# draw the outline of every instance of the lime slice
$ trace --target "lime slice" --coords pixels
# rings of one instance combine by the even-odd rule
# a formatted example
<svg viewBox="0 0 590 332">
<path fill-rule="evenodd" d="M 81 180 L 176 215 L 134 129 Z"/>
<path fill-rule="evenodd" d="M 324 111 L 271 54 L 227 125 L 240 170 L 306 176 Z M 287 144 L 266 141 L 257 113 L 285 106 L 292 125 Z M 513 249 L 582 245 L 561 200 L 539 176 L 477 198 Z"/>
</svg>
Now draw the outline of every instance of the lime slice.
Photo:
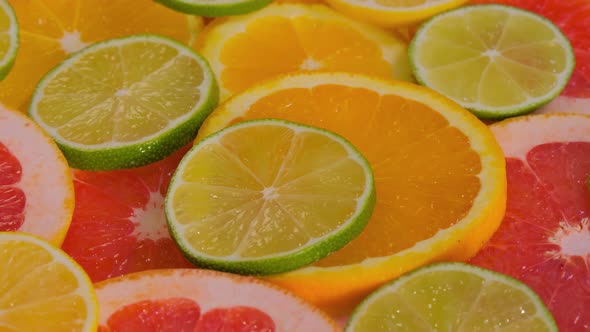
<svg viewBox="0 0 590 332">
<path fill-rule="evenodd" d="M 545 18 L 524 10 L 501 5 L 474 5 L 452 10 L 434 17 L 420 28 L 412 41 L 409 49 L 410 59 L 416 79 L 421 83 L 449 97 L 481 118 L 490 119 L 498 119 L 528 113 L 547 103 L 557 96 L 566 85 L 574 67 L 575 60 L 572 48 L 568 40 L 556 26 Z"/>
<path fill-rule="evenodd" d="M 248 13 L 262 8 L 272 2 L 272 0 L 154 0 L 172 9 L 189 14 L 210 17 L 237 15 Z"/>
<path fill-rule="evenodd" d="M 366 159 L 345 139 L 328 131 L 279 120 L 266 119 L 241 122 L 199 141 L 182 160 L 171 182 L 167 196 L 165 209 L 172 235 L 186 256 L 198 265 L 241 274 L 268 274 L 288 271 L 313 262 L 342 247 L 360 233 L 366 225 L 375 205 L 375 191 L 372 171 Z"/>
<path fill-rule="evenodd" d="M 11 6 L 10 6 L 6 0 L 0 0 L 0 80 L 6 77 L 13 65 L 16 58 L 18 47 L 18 25 L 15 13 Z"/>
<path fill-rule="evenodd" d="M 384 331 L 513 331 L 529 332 L 558 331 L 554 319 L 538 296 L 522 282 L 502 274 L 462 263 L 436 263 L 411 272 L 381 287 L 366 298 L 355 310 L 344 332 L 363 331 L 379 332 Z"/>
<path fill-rule="evenodd" d="M 95 44 L 73 55 L 47 74 L 39 83 L 34 93 L 29 109 L 30 116 L 55 139 L 72 167 L 87 170 L 105 170 L 138 167 L 164 158 L 193 139 L 201 123 L 217 104 L 218 89 L 208 63 L 201 56 L 182 44 L 167 38 L 154 35 L 134 35 Z"/>
</svg>

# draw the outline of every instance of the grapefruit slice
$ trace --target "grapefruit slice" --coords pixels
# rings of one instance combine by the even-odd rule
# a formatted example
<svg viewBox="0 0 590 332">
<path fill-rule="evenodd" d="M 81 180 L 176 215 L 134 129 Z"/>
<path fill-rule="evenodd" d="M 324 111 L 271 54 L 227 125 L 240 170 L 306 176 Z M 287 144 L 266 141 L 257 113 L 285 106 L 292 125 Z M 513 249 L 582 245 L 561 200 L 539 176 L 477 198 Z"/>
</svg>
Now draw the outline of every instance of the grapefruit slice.
<svg viewBox="0 0 590 332">
<path fill-rule="evenodd" d="M 590 26 L 588 18 L 590 14 L 590 0 L 570 0 L 566 1 L 560 0 L 475 0 L 475 3 L 501 3 L 522 8 L 536 13 L 546 17 L 556 24 L 571 42 L 576 58 L 576 65 L 568 84 L 560 96 L 556 98 L 550 103 L 540 109 L 537 113 L 572 112 L 590 114 Z"/>
<path fill-rule="evenodd" d="M 95 285 L 99 304 L 99 332 L 117 332 L 188 331 L 192 332 L 219 331 L 252 332 L 296 331 L 338 331 L 336 324 L 322 312 L 280 288 L 251 277 L 243 277 L 209 270 L 187 269 L 170 269 L 166 270 L 146 271 L 105 281 Z"/>
<path fill-rule="evenodd" d="M 189 267 L 193 267 L 182 255 L 169 235 L 164 212 L 164 199 L 171 176 L 188 147 L 185 147 L 166 159 L 140 168 L 119 171 L 101 172 L 74 171 L 74 182 L 76 201 L 72 223 L 62 248 L 75 259 L 86 271 L 94 282 L 130 273 L 149 269 Z"/>
<path fill-rule="evenodd" d="M 590 115 L 561 115 L 553 114 L 524 117 L 497 123 L 491 127 L 506 156 L 508 187 L 508 197 L 506 215 L 500 227 L 487 245 L 470 262 L 512 276 L 523 281 L 539 294 L 555 317 L 560 330 L 572 332 L 590 330 L 590 270 L 590 193 L 587 188 L 587 179 L 590 174 Z"/>
<path fill-rule="evenodd" d="M 70 223 L 74 206 L 74 194 L 71 175 L 67 163 L 60 150 L 49 136 L 31 120 L 23 114 L 0 107 L 0 231 L 20 231 L 34 234 L 58 246 L 62 243 Z"/>
</svg>

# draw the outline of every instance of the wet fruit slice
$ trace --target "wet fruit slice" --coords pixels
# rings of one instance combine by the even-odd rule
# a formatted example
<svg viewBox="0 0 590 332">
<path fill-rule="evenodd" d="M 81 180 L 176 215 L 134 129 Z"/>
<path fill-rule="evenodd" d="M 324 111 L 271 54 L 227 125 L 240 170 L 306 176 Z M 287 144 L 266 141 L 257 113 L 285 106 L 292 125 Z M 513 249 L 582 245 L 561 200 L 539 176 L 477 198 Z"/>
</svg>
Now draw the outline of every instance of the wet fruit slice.
<svg viewBox="0 0 590 332">
<path fill-rule="evenodd" d="M 155 33 L 167 36 L 192 46 L 198 32 L 202 25 L 202 18 L 181 14 L 165 7 L 151 0 L 119 0 L 115 1 L 93 0 L 8 0 L 15 10 L 19 25 L 19 51 L 11 73 L 0 84 L 0 102 L 8 107 L 22 111 L 26 110 L 35 86 L 45 73 L 58 64 L 72 53 L 95 42 L 138 33 Z"/>
<path fill-rule="evenodd" d="M 96 331 L 98 308 L 96 297 L 91 281 L 81 268 L 62 251 L 46 242 L 34 236 L 18 232 L 0 232 L 0 270 L 2 274 L 0 281 L 0 328 L 4 331 L 72 331 L 91 332 Z"/>
<path fill-rule="evenodd" d="M 185 147 L 165 160 L 136 169 L 106 172 L 91 172 L 75 170 L 73 174 L 76 197 L 76 205 L 71 225 L 62 248 L 84 268 L 94 282 L 135 272 L 151 269 L 192 267 L 193 265 L 184 258 L 169 235 L 164 212 L 164 199 L 172 175 L 182 157 L 189 147 Z"/>
<path fill-rule="evenodd" d="M 18 23 L 14 11 L 10 5 L 6 0 L 0 0 L 0 80 L 5 78 L 9 71 L 11 70 L 15 60 L 18 48 L 19 41 L 18 40 Z"/>
<path fill-rule="evenodd" d="M 185 13 L 210 17 L 212 17 L 245 14 L 259 9 L 269 4 L 273 0 L 218 0 L 214 1 L 206 0 L 155 0 L 166 6 Z"/>
<path fill-rule="evenodd" d="M 404 26 L 411 24 L 416 24 L 438 13 L 452 9 L 468 1 L 469 0 L 397 0 L 393 1 L 383 0 L 326 0 L 330 5 L 352 17 L 379 25 L 387 26 L 391 27 Z"/>
<path fill-rule="evenodd" d="M 276 75 L 302 70 L 336 70 L 361 73 L 388 78 L 412 80 L 406 52 L 406 45 L 389 32 L 347 18 L 323 5 L 285 4 L 272 4 L 263 9 L 247 15 L 213 21 L 200 36 L 200 51 L 210 63 L 220 83 L 221 95 L 222 100 L 258 82 Z"/>
<path fill-rule="evenodd" d="M 137 167 L 162 159 L 192 140 L 200 124 L 217 103 L 218 88 L 206 60 L 189 48 L 171 39 L 154 35 L 135 35 L 94 44 L 71 56 L 45 76 L 37 86 L 29 110 L 31 117 L 45 129 L 57 142 L 72 167 L 87 170 L 108 170 Z"/>
<path fill-rule="evenodd" d="M 266 332 L 293 331 L 339 331 L 333 321 L 317 309 L 282 289 L 254 278 L 237 276 L 209 270 L 186 269 L 146 271 L 108 280 L 95 285 L 100 308 L 99 323 L 99 332 L 124 332 L 189 331 L 201 332 L 216 331 L 262 331 Z"/>
<path fill-rule="evenodd" d="M 548 20 L 530 12 L 512 7 L 497 5 L 477 5 L 464 7 L 438 15 L 420 27 L 412 41 L 409 50 L 410 60 L 414 74 L 419 82 L 446 95 L 473 112 L 479 117 L 489 119 L 498 119 L 528 113 L 554 99 L 565 87 L 574 67 L 575 59 L 569 42 L 559 29 Z"/>
<path fill-rule="evenodd" d="M 587 309 L 590 304 L 590 251 L 590 194 L 585 183 L 590 173 L 590 116 L 578 115 L 535 115 L 501 122 L 490 127 L 506 154 L 508 182 L 508 199 L 506 215 L 499 229 L 490 241 L 471 262 L 477 265 L 510 275 L 526 283 L 539 294 L 553 314 L 561 331 L 587 331 L 590 326 L 590 313 Z"/>
<path fill-rule="evenodd" d="M 370 291 L 382 283 L 410 270 L 434 260 L 447 259 L 460 260 L 472 257 L 498 226 L 503 215 L 505 200 L 505 167 L 503 155 L 488 128 L 473 115 L 441 95 L 418 85 L 371 78 L 357 74 L 335 73 L 299 73 L 284 76 L 255 86 L 234 97 L 213 112 L 200 129 L 198 140 L 231 124 L 249 119 L 274 117 L 321 127 L 339 134 L 349 140 L 369 161 L 374 172 L 377 200 L 373 214 L 363 233 L 346 246 L 310 267 L 271 277 L 271 280 L 332 311 L 349 310 Z"/>
<path fill-rule="evenodd" d="M 538 296 L 522 282 L 507 276 L 488 270 L 461 263 L 437 263 L 411 272 L 382 287 L 373 293 L 357 307 L 346 328 L 345 332 L 364 331 L 380 332 L 391 331 L 435 331 L 442 327 L 448 331 L 536 331 L 541 332 L 558 331 L 553 318 Z"/>
<path fill-rule="evenodd" d="M 182 160 L 171 182 L 166 201 L 166 215 L 173 237 L 187 257 L 199 265 L 241 274 L 269 274 L 289 271 L 314 262 L 341 248 L 360 233 L 368 222 L 375 204 L 375 190 L 372 171 L 366 159 L 345 139 L 328 131 L 281 120 L 266 119 L 240 123 L 199 141 Z"/>
<path fill-rule="evenodd" d="M 34 234 L 58 246 L 62 243 L 70 223 L 74 206 L 74 193 L 70 171 L 67 163 L 61 152 L 50 137 L 32 121 L 23 114 L 0 107 L 0 231 L 20 231 Z"/>
</svg>

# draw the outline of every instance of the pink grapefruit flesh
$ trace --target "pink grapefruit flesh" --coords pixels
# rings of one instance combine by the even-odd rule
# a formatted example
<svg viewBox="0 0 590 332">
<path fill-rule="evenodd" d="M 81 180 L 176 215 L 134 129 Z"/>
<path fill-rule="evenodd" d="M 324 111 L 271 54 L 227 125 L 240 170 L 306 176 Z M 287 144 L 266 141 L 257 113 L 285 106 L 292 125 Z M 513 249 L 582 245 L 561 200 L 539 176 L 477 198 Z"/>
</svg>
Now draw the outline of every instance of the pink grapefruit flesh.
<svg viewBox="0 0 590 332">
<path fill-rule="evenodd" d="M 96 290 L 99 303 L 99 332 L 131 332 L 174 331 L 200 332 L 219 331 L 246 332 L 313 331 L 339 331 L 335 323 L 323 313 L 285 290 L 255 278 L 240 276 L 208 270 L 192 269 L 170 269 L 145 271 L 107 280 L 96 284 Z"/>
<path fill-rule="evenodd" d="M 506 215 L 500 227 L 486 246 L 472 259 L 471 263 L 516 277 L 526 283 L 539 294 L 554 316 L 561 331 L 578 332 L 590 330 L 590 206 L 590 193 L 587 187 L 587 180 L 590 173 L 590 115 L 547 114 L 516 118 L 495 124 L 490 127 L 503 149 L 507 164 L 508 192 Z"/>
<path fill-rule="evenodd" d="M 59 246 L 63 240 L 71 221 L 74 202 L 74 195 L 71 175 L 66 161 L 61 152 L 50 137 L 46 135 L 44 131 L 23 114 L 0 107 L 0 231 L 17 231 L 31 233 Z"/>
<path fill-rule="evenodd" d="M 189 148 L 185 147 L 166 159 L 140 168 L 105 172 L 74 171 L 74 183 L 76 198 L 73 220 L 62 248 L 75 259 L 85 270 L 94 282 L 148 269 L 194 267 L 183 256 L 169 235 L 164 212 L 164 199 L 170 179 L 180 160 Z"/>
</svg>

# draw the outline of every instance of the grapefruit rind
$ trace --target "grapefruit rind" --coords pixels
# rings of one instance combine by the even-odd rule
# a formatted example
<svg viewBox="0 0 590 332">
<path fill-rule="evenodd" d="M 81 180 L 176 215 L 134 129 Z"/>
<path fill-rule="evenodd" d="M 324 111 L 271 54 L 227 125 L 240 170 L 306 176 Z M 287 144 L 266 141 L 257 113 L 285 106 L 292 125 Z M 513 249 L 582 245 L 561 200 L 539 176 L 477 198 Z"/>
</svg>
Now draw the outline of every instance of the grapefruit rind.
<svg viewBox="0 0 590 332">
<path fill-rule="evenodd" d="M 193 139 L 198 128 L 211 111 L 217 106 L 218 98 L 218 89 L 216 81 L 207 61 L 192 49 L 179 42 L 167 37 L 151 34 L 139 34 L 96 43 L 72 55 L 45 75 L 38 84 L 33 95 L 28 111 L 30 116 L 44 129 L 50 134 L 63 152 L 71 167 L 83 170 L 99 171 L 140 167 L 165 158 L 185 145 Z M 189 57 L 200 65 L 203 73 L 203 80 L 200 87 L 201 97 L 191 110 L 182 116 L 169 123 L 167 127 L 154 134 L 129 143 L 107 143 L 92 145 L 87 145 L 69 141 L 58 134 L 56 129 L 44 122 L 38 112 L 37 105 L 44 99 L 44 89 L 59 73 L 76 66 L 76 62 L 83 56 L 108 48 L 121 46 L 128 43 L 140 41 L 156 44 L 163 44 L 178 50 L 179 54 Z"/>
<path fill-rule="evenodd" d="M 554 42 L 560 45 L 566 54 L 566 58 L 565 69 L 558 75 L 552 90 L 544 95 L 539 97 L 529 98 L 521 103 L 513 105 L 497 107 L 489 105 L 485 105 L 479 102 L 472 103 L 464 101 L 457 97 L 446 95 L 462 106 L 471 111 L 481 119 L 496 120 L 527 114 L 549 103 L 557 97 L 564 90 L 575 67 L 575 56 L 572 46 L 567 38 L 559 28 L 548 19 L 527 10 L 509 6 L 496 4 L 482 4 L 480 5 L 472 5 L 461 7 L 436 15 L 420 26 L 413 38 L 409 46 L 408 50 L 411 68 L 417 81 L 421 84 L 438 91 L 437 87 L 428 80 L 425 73 L 429 70 L 419 63 L 417 52 L 420 47 L 428 45 L 428 41 L 424 39 L 428 31 L 432 26 L 437 24 L 437 21 L 452 16 L 462 16 L 465 12 L 472 11 L 499 10 L 507 12 L 510 15 L 517 15 L 533 19 L 542 24 L 553 32 L 555 37 Z M 473 82 L 475 86 L 479 82 Z"/>
<path fill-rule="evenodd" d="M 74 190 L 72 176 L 67 162 L 62 153 L 51 138 L 37 124 L 20 112 L 0 108 L 0 140 L 20 162 L 22 170 L 22 179 L 17 185 L 26 194 L 25 217 L 24 222 L 19 231 L 36 235 L 57 246 L 61 245 L 71 222 L 74 206 Z"/>
<path fill-rule="evenodd" d="M 324 313 L 285 290 L 276 286 L 253 277 L 239 276 L 231 274 L 209 270 L 193 269 L 163 269 L 133 273 L 119 277 L 106 280 L 95 285 L 99 306 L 99 324 L 106 325 L 108 319 L 115 311 L 124 306 L 145 300 L 173 298 L 187 298 L 195 300 L 203 312 L 220 307 L 241 306 L 255 307 L 268 314 L 274 321 L 278 331 L 340 331 L 335 322 Z"/>
<path fill-rule="evenodd" d="M 490 281 L 504 285 L 508 288 L 519 292 L 525 294 L 536 309 L 534 315 L 541 319 L 545 324 L 548 331 L 557 332 L 558 330 L 555 320 L 539 296 L 524 283 L 509 276 L 489 270 L 463 263 L 453 262 L 432 263 L 431 264 L 405 274 L 394 280 L 385 284 L 372 293 L 359 304 L 355 309 L 345 328 L 345 332 L 363 331 L 355 327 L 363 318 L 370 315 L 374 321 L 380 313 L 372 312 L 367 308 L 373 303 L 403 287 L 408 282 L 412 282 L 421 278 L 429 278 L 428 274 L 434 272 L 463 272 L 483 279 L 485 283 Z M 445 287 L 444 283 L 448 281 L 446 277 L 439 280 L 430 280 L 435 284 L 431 287 L 436 287 L 440 281 L 440 287 Z M 460 308 L 460 309 L 473 311 L 479 309 L 472 307 L 470 308 Z M 468 311 L 454 313 L 458 316 L 468 313 Z M 387 326 L 386 321 L 387 317 L 383 317 L 383 326 Z M 404 295 L 412 294 L 405 290 Z M 440 303 L 440 299 L 431 299 Z M 522 307 L 513 309 L 521 311 Z M 450 274 L 448 278 L 453 278 Z M 534 316 L 529 313 L 529 317 Z M 443 296 L 442 301 L 446 300 Z M 422 313 L 426 315 L 429 313 Z"/>
<path fill-rule="evenodd" d="M 71 280 L 72 276 L 76 279 L 78 288 L 76 292 L 83 300 L 87 309 L 84 324 L 80 332 L 95 332 L 97 329 L 97 321 L 99 314 L 98 310 L 99 308 L 95 290 L 90 279 L 83 269 L 67 254 L 57 247 L 34 235 L 20 232 L 0 232 L 0 251 L 2 251 L 4 256 L 8 254 L 5 250 L 1 250 L 3 243 L 14 242 L 20 242 L 34 245 L 50 254 L 54 262 L 61 263 L 73 275 L 69 276 L 64 275 L 60 276 L 65 280 Z M 21 267 L 24 265 L 31 265 L 35 262 L 19 262 L 16 267 Z M 59 287 L 59 285 L 48 285 L 41 280 L 38 285 L 50 287 Z M 56 314 L 59 314 L 59 308 L 56 308 Z M 3 271 L 3 273 L 11 273 L 11 271 Z M 38 313 L 32 312 L 33 315 Z"/>
<path fill-rule="evenodd" d="M 6 0 L 0 0 L 0 10 L 2 14 L 6 15 L 9 20 L 9 26 L 8 31 L 2 31 L 3 34 L 7 34 L 10 39 L 7 50 L 3 50 L 4 55 L 0 61 L 0 80 L 4 79 L 8 74 L 12 68 L 14 64 L 16 57 L 19 45 L 19 31 L 18 22 L 14 10 Z"/>
<path fill-rule="evenodd" d="M 214 17 L 236 15 L 245 14 L 262 8 L 272 2 L 272 0 L 224 0 L 220 1 L 186 0 L 155 0 L 158 2 L 170 8 L 187 14 L 204 16 L 207 17 Z"/>
<path fill-rule="evenodd" d="M 472 148 L 481 155 L 482 171 L 479 176 L 483 188 L 474 199 L 472 208 L 464 218 L 448 229 L 440 230 L 436 236 L 417 243 L 412 247 L 399 252 L 392 256 L 369 258 L 355 264 L 333 267 L 322 267 L 310 266 L 266 278 L 334 314 L 344 313 L 376 287 L 406 272 L 433 261 L 454 260 L 468 260 L 488 241 L 499 226 L 505 212 L 507 187 L 505 164 L 505 160 L 500 147 L 489 129 L 472 114 L 461 107 L 451 100 L 427 88 L 407 82 L 386 80 L 348 73 L 323 72 L 321 73 L 296 73 L 283 75 L 252 87 L 235 96 L 216 109 L 202 125 L 196 139 L 197 142 L 207 136 L 223 128 L 236 119 L 242 117 L 257 100 L 278 91 L 291 88 L 310 88 L 324 84 L 335 84 L 373 90 L 381 94 L 393 94 L 417 101 L 439 112 L 443 116 L 455 127 L 469 137 Z"/>
<path fill-rule="evenodd" d="M 248 275 L 264 275 L 280 273 L 293 270 L 316 261 L 341 248 L 361 233 L 369 220 L 376 202 L 375 184 L 372 171 L 368 161 L 362 155 L 351 143 L 341 136 L 323 129 L 276 119 L 262 119 L 242 122 L 223 129 L 196 143 L 194 147 L 188 152 L 180 163 L 172 179 L 166 198 L 165 209 L 168 223 L 171 234 L 187 258 L 197 265 L 222 271 Z M 304 245 L 292 250 L 255 258 L 235 257 L 216 257 L 200 251 L 188 241 L 182 228 L 185 227 L 178 222 L 174 210 L 176 189 L 183 183 L 182 176 L 185 166 L 193 156 L 206 146 L 219 140 L 225 135 L 246 128 L 260 126 L 279 126 L 292 130 L 296 133 L 307 132 L 319 134 L 336 142 L 347 151 L 348 157 L 362 167 L 365 179 L 365 188 L 360 196 L 356 200 L 356 209 L 351 213 L 347 220 L 340 223 L 337 228 L 322 236 L 313 238 Z"/>
</svg>

